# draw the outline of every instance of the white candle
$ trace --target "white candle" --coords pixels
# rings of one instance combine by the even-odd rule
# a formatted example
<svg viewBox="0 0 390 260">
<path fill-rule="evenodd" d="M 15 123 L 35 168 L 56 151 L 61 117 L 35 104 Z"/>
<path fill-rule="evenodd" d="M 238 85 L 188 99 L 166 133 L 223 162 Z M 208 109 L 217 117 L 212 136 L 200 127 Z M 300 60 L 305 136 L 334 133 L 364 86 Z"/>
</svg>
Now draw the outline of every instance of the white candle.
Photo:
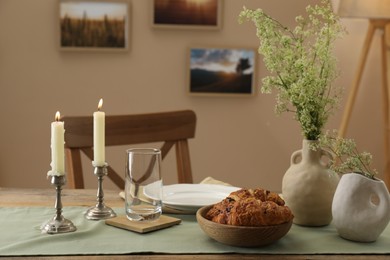
<svg viewBox="0 0 390 260">
<path fill-rule="evenodd" d="M 59 121 L 60 118 L 60 114 L 57 110 L 55 117 L 55 121 L 51 123 L 51 156 L 52 160 L 50 166 L 51 164 L 51 171 L 47 174 L 52 175 L 64 175 L 65 173 L 64 156 L 64 131 L 65 133 L 64 126 L 64 122 Z"/>
<path fill-rule="evenodd" d="M 101 111 L 100 110 L 102 106 L 103 102 L 103 99 L 100 99 L 98 106 L 98 111 L 93 113 L 94 123 L 94 130 L 93 134 L 94 138 L 94 160 L 93 165 L 96 166 L 103 166 L 105 163 L 105 113 Z"/>
</svg>

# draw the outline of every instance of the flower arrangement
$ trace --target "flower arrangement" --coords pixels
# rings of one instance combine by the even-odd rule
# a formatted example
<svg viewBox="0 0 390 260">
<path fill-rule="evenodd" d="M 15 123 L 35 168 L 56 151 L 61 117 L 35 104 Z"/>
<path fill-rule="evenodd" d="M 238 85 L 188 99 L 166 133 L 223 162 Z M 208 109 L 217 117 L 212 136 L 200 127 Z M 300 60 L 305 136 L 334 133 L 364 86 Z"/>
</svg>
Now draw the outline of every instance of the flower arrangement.
<svg viewBox="0 0 390 260">
<path fill-rule="evenodd" d="M 295 114 L 294 118 L 301 124 L 302 133 L 307 140 L 317 140 L 322 132 L 323 128 L 334 108 L 338 105 L 342 89 L 334 87 L 332 83 L 337 76 L 336 60 L 332 54 L 334 41 L 344 34 L 345 30 L 341 25 L 338 18 L 333 12 L 329 1 L 323 0 L 320 5 L 306 7 L 307 17 L 300 16 L 296 17 L 296 25 L 295 29 L 290 29 L 268 15 L 261 9 L 253 10 L 245 8 L 239 13 L 239 22 L 252 20 L 255 25 L 260 43 L 258 51 L 262 54 L 265 65 L 271 74 L 262 80 L 263 85 L 261 89 L 263 93 L 271 93 L 274 88 L 277 92 L 276 113 L 291 112 Z"/>
<path fill-rule="evenodd" d="M 352 139 L 347 139 L 339 136 L 335 130 L 331 132 L 327 131 L 324 135 L 323 133 L 319 138 L 319 142 L 313 143 L 311 148 L 315 150 L 319 148 L 329 151 L 334 157 L 330 160 L 330 169 L 338 173 L 342 174 L 354 172 L 355 173 L 361 174 L 371 179 L 374 179 L 376 174 L 377 174 L 377 170 L 371 168 L 372 159 L 372 155 L 367 152 L 359 152 L 356 145 L 355 141 Z"/>
</svg>

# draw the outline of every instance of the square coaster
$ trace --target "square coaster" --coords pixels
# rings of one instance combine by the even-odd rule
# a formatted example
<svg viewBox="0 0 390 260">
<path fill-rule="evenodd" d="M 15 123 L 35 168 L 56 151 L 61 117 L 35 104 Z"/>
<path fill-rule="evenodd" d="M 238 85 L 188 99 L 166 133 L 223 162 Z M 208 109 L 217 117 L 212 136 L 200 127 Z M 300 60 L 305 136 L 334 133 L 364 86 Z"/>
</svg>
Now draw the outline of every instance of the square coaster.
<svg viewBox="0 0 390 260">
<path fill-rule="evenodd" d="M 145 233 L 162 229 L 181 223 L 181 219 L 176 218 L 163 215 L 160 216 L 158 220 L 152 221 L 132 221 L 128 219 L 125 215 L 123 215 L 110 219 L 108 219 L 104 222 L 108 225 L 140 233 Z"/>
</svg>

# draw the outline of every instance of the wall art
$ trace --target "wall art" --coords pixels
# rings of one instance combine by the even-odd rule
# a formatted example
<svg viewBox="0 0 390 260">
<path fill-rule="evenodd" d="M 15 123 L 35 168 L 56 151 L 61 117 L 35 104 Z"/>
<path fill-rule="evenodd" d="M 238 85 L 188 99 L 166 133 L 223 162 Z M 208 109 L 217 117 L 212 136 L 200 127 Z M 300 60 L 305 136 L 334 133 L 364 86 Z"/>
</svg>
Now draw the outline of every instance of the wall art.
<svg viewBox="0 0 390 260">
<path fill-rule="evenodd" d="M 79 1 L 75 0 L 59 0 L 59 38 L 61 50 L 97 50 L 124 51 L 128 50 L 129 42 L 129 11 L 130 9 L 129 2 L 125 0 L 83 0 Z"/>
<path fill-rule="evenodd" d="M 188 88 L 191 95 L 239 95 L 250 96 L 255 94 L 254 90 L 256 70 L 257 52 L 255 48 L 228 48 L 190 47 L 188 57 Z"/>
<path fill-rule="evenodd" d="M 152 0 L 151 16 L 152 18 L 152 26 L 156 28 L 171 28 L 194 29 L 217 29 L 221 28 L 222 0 Z"/>
</svg>

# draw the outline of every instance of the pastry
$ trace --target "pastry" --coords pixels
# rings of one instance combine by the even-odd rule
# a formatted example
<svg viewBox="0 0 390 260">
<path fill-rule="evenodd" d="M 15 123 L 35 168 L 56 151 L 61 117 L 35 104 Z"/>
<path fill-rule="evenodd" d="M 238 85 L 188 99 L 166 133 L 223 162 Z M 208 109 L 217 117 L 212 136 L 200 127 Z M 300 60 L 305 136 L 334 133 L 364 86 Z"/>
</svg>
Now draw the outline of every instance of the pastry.
<svg viewBox="0 0 390 260">
<path fill-rule="evenodd" d="M 212 207 L 206 214 L 206 218 L 217 223 L 224 224 L 242 226 L 259 226 L 276 225 L 288 222 L 293 219 L 293 215 L 290 209 L 286 206 L 284 201 L 278 194 L 262 189 L 240 189 L 240 190 L 233 192 L 223 200 Z"/>
</svg>

